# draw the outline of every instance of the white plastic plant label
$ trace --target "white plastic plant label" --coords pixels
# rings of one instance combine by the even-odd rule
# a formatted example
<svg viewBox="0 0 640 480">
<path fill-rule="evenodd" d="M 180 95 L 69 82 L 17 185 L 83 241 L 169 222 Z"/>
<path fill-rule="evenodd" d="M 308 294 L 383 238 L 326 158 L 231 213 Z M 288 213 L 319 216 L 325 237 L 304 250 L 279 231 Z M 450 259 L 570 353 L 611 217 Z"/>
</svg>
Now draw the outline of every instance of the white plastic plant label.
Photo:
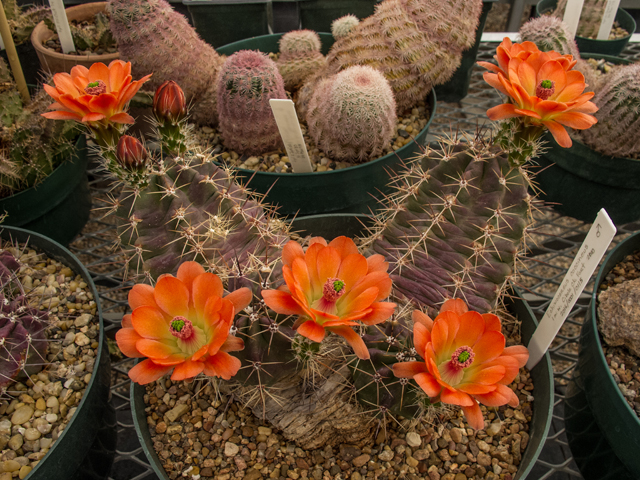
<svg viewBox="0 0 640 480">
<path fill-rule="evenodd" d="M 579 20 L 582 12 L 584 0 L 568 0 L 565 10 L 563 21 L 567 26 L 570 33 L 574 38 L 577 31 Z"/>
<path fill-rule="evenodd" d="M 544 355 L 566 319 L 605 253 L 616 232 L 615 226 L 604 209 L 601 209 L 562 282 L 532 337 L 528 347 L 530 356 L 526 366 L 530 369 L 534 367 Z"/>
<path fill-rule="evenodd" d="M 64 54 L 76 51 L 74 44 L 64 6 L 63 0 L 49 0 L 53 18 L 61 45 Z"/>
<path fill-rule="evenodd" d="M 271 99 L 270 104 L 290 162 L 295 173 L 311 173 L 313 169 L 299 124 L 293 101 L 288 99 Z"/>
<path fill-rule="evenodd" d="M 597 38 L 599 40 L 608 40 L 609 38 L 610 32 L 614 22 L 617 11 L 619 6 L 620 0 L 608 0 L 604 11 L 603 16 L 598 33 Z"/>
</svg>

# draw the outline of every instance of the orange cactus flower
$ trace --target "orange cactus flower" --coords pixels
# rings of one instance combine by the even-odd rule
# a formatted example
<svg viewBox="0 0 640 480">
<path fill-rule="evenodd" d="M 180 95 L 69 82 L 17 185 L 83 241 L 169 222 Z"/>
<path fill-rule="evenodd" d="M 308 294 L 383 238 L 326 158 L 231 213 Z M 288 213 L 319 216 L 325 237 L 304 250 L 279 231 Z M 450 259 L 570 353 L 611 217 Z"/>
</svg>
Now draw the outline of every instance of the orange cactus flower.
<svg viewBox="0 0 640 480">
<path fill-rule="evenodd" d="M 290 241 L 285 245 L 282 256 L 285 285 L 276 290 L 263 290 L 262 295 L 266 305 L 277 313 L 289 315 L 300 315 L 294 326 L 297 332 L 315 342 L 322 342 L 327 330 L 344 337 L 359 358 L 368 359 L 369 353 L 362 339 L 351 327 L 358 325 L 357 321 L 369 326 L 382 323 L 392 315 L 396 304 L 382 301 L 390 294 L 392 283 L 387 271 L 388 264 L 381 255 L 374 255 L 367 258 L 360 254 L 353 240 L 346 237 L 338 237 L 328 244 L 322 237 L 312 238 L 305 254 L 298 242 Z"/>
<path fill-rule="evenodd" d="M 483 73 L 485 81 L 510 98 L 511 102 L 499 105 L 488 110 L 487 114 L 492 121 L 516 117 L 522 117 L 534 125 L 542 125 L 548 128 L 560 146 L 567 148 L 571 146 L 572 142 L 564 126 L 576 129 L 588 129 L 598 121 L 591 114 L 599 109 L 589 100 L 594 96 L 593 92 L 584 93 L 586 86 L 584 76 L 579 72 L 572 69 L 576 62 L 571 55 L 561 55 L 554 51 L 542 52 L 531 41 L 515 45 L 506 37 L 498 48 L 494 57 L 498 61 L 498 66 L 488 62 L 478 62 L 479 65 L 491 71 Z"/>
<path fill-rule="evenodd" d="M 120 60 L 114 60 L 108 66 L 99 62 L 94 64 L 88 69 L 83 66 L 76 66 L 72 68 L 70 73 L 58 73 L 53 76 L 55 87 L 45 84 L 44 89 L 56 101 L 49 108 L 55 111 L 43 113 L 43 117 L 59 120 L 73 120 L 93 126 L 103 126 L 110 123 L 115 124 L 134 124 L 134 119 L 125 110 L 130 101 L 140 88 L 152 75 L 148 75 L 137 81 L 132 81 L 131 70 L 131 63 Z"/>
<path fill-rule="evenodd" d="M 478 430 L 484 428 L 484 421 L 478 402 L 490 406 L 501 406 L 507 404 L 514 407 L 519 404 L 518 396 L 507 386 L 512 382 L 530 355 L 525 346 L 513 346 L 505 348 L 505 339 L 501 331 L 501 323 L 497 315 L 469 311 L 463 299 L 446 300 L 435 320 L 418 310 L 413 312 L 414 328 L 413 332 L 416 351 L 425 361 L 402 362 L 393 365 L 393 373 L 399 378 L 413 378 L 430 398 L 447 403 L 461 406 L 467 420 L 471 427 Z"/>
<path fill-rule="evenodd" d="M 140 384 L 147 384 L 172 371 L 171 379 L 177 381 L 187 379 L 202 373 L 227 380 L 236 374 L 240 367 L 240 361 L 226 352 L 242 350 L 244 346 L 243 341 L 229 334 L 235 313 L 247 306 L 253 296 L 248 288 L 241 288 L 223 297 L 222 281 L 214 274 L 205 272 L 201 265 L 192 261 L 181 264 L 176 277 L 169 275 L 161 276 L 154 287 L 142 284 L 134 285 L 127 298 L 133 313 L 124 316 L 122 323 L 123 328 L 116 333 L 116 341 L 121 351 L 128 357 L 148 358 L 133 367 L 128 373 L 131 380 Z"/>
</svg>

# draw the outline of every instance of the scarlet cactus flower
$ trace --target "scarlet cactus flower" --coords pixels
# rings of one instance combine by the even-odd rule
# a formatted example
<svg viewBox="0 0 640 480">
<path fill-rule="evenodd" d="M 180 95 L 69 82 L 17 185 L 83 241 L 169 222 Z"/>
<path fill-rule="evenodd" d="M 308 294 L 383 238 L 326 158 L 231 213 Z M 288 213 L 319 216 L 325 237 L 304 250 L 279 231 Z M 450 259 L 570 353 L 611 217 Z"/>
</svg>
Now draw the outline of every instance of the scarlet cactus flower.
<svg viewBox="0 0 640 480">
<path fill-rule="evenodd" d="M 487 115 L 492 120 L 522 117 L 533 125 L 539 125 L 548 128 L 560 146 L 567 148 L 571 146 L 572 142 L 564 126 L 576 129 L 588 129 L 598 121 L 591 114 L 599 109 L 589 100 L 595 96 L 593 92 L 584 93 L 586 86 L 583 74 L 572 69 L 576 62 L 571 55 L 561 55 L 553 51 L 541 52 L 534 43 L 512 44 L 509 38 L 505 38 L 498 48 L 494 57 L 499 62 L 497 66 L 488 62 L 478 62 L 479 65 L 491 71 L 483 73 L 485 81 L 502 93 L 508 96 L 511 102 L 499 105 L 488 110 Z"/>
<path fill-rule="evenodd" d="M 425 361 L 417 361 L 397 363 L 392 366 L 395 376 L 402 378 L 413 378 L 432 400 L 461 406 L 470 426 L 478 430 L 484 428 L 484 422 L 479 403 L 494 407 L 508 404 L 513 407 L 519 404 L 518 396 L 507 386 L 516 378 L 520 368 L 526 364 L 529 354 L 525 346 L 505 347 L 505 339 L 501 331 L 501 320 L 495 315 L 469 311 L 463 299 L 446 300 L 434 321 L 418 309 L 413 312 L 414 329 L 413 334 L 416 351 Z"/>
<path fill-rule="evenodd" d="M 92 65 L 89 69 L 79 65 L 72 68 L 70 73 L 58 73 L 53 76 L 55 87 L 45 84 L 44 89 L 56 101 L 49 108 L 54 110 L 41 114 L 47 118 L 61 120 L 73 120 L 84 123 L 93 128 L 103 128 L 111 124 L 134 124 L 134 119 L 125 111 L 130 101 L 140 88 L 152 75 L 148 75 L 137 81 L 132 81 L 131 70 L 131 63 L 120 60 L 114 60 L 108 66 L 99 62 Z"/>
<path fill-rule="evenodd" d="M 116 151 L 116 158 L 121 166 L 130 171 L 135 170 L 135 171 L 143 169 L 148 157 L 148 153 L 144 146 L 137 138 L 127 135 L 123 135 L 119 140 Z"/>
<path fill-rule="evenodd" d="M 328 243 L 321 237 L 312 238 L 305 253 L 296 241 L 289 241 L 282 250 L 283 274 L 286 284 L 276 290 L 263 290 L 262 295 L 266 304 L 277 313 L 289 315 L 300 315 L 293 327 L 298 333 L 316 342 L 322 342 L 328 330 L 344 337 L 359 358 L 370 359 L 368 350 L 362 339 L 351 327 L 358 325 L 358 321 L 365 325 L 380 324 L 389 318 L 396 307 L 395 303 L 381 301 L 390 295 L 392 282 L 387 272 L 388 264 L 381 255 L 374 255 L 367 258 L 360 254 L 353 240 L 343 236 Z"/>
<path fill-rule="evenodd" d="M 206 273 L 198 263 L 189 261 L 180 265 L 176 277 L 169 275 L 161 276 L 154 287 L 138 283 L 131 289 L 128 298 L 132 313 L 124 317 L 122 323 L 123 328 L 116 333 L 116 340 L 121 351 L 128 357 L 148 358 L 133 367 L 128 373 L 131 380 L 140 384 L 147 384 L 172 371 L 171 379 L 177 381 L 187 379 L 202 373 L 227 380 L 236 374 L 240 367 L 240 361 L 226 352 L 242 350 L 244 346 L 243 341 L 229 334 L 235 313 L 246 307 L 253 297 L 249 289 L 241 288 L 223 297 L 223 287 L 220 278 L 211 273 Z"/>
<path fill-rule="evenodd" d="M 153 111 L 157 120 L 161 122 L 167 122 L 173 124 L 177 123 L 187 117 L 187 108 L 185 96 L 183 91 L 177 83 L 173 81 L 165 81 L 155 92 L 153 103 Z"/>
</svg>

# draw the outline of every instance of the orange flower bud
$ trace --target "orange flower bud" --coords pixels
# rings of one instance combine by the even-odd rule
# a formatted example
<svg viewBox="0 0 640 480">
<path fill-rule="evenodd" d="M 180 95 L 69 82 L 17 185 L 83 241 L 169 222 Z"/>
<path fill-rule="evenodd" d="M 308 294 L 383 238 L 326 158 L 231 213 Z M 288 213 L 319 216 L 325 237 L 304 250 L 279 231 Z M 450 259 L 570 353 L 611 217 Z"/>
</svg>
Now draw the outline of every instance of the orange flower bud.
<svg viewBox="0 0 640 480">
<path fill-rule="evenodd" d="M 184 119 L 187 114 L 187 109 L 185 96 L 183 91 L 177 83 L 173 81 L 165 81 L 156 91 L 154 96 L 153 107 L 154 114 L 160 122 L 165 122 L 176 123 Z"/>
<path fill-rule="evenodd" d="M 127 135 L 123 135 L 120 139 L 117 146 L 116 157 L 121 166 L 128 170 L 140 170 L 144 168 L 148 157 L 148 153 L 144 146 L 137 138 Z"/>
</svg>

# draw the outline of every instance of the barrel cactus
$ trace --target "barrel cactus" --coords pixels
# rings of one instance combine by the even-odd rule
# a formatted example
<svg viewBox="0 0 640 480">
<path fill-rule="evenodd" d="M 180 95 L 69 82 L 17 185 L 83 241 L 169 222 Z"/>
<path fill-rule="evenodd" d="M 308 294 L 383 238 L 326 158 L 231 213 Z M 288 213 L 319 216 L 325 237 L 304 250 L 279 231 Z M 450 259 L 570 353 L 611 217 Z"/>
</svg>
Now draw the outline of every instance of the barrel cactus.
<svg viewBox="0 0 640 480">
<path fill-rule="evenodd" d="M 334 20 L 331 25 L 331 32 L 335 40 L 337 40 L 344 37 L 352 31 L 361 21 L 354 15 L 349 14 Z"/>
<path fill-rule="evenodd" d="M 277 61 L 277 65 L 285 84 L 285 88 L 292 90 L 298 87 L 310 76 L 323 67 L 325 63 L 325 59 L 321 52 L 321 42 L 317 33 L 310 30 L 295 30 L 287 33 L 283 35 L 279 43 L 279 47 L 280 55 Z"/>
</svg>

